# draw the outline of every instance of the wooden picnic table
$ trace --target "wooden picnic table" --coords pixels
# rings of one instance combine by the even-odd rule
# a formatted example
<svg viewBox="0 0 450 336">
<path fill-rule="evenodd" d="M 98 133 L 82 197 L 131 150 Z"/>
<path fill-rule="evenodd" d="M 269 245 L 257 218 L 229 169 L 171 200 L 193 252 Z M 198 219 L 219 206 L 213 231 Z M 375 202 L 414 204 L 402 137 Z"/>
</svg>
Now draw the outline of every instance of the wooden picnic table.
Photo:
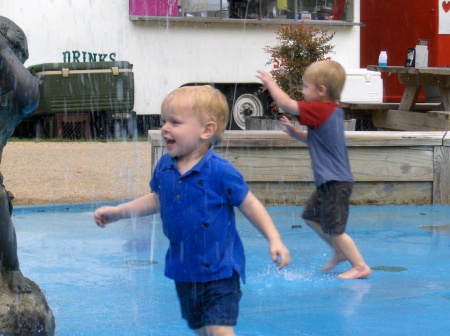
<svg viewBox="0 0 450 336">
<path fill-rule="evenodd" d="M 369 70 L 387 73 L 398 73 L 398 78 L 400 83 L 406 85 L 400 104 L 399 110 L 404 111 L 412 111 L 415 105 L 422 86 L 426 85 L 431 86 L 435 86 L 439 88 L 441 98 L 444 109 L 444 111 L 450 111 L 450 68 L 436 67 L 417 68 L 398 66 L 382 66 L 370 65 L 366 68 Z"/>
<path fill-rule="evenodd" d="M 399 66 L 386 66 L 368 65 L 367 70 L 376 71 L 387 73 L 396 73 L 400 83 L 406 85 L 400 102 L 397 109 L 391 109 L 383 111 L 377 111 L 372 115 L 372 119 L 376 127 L 401 130 L 418 131 L 450 130 L 450 68 L 438 67 L 415 68 Z M 421 88 L 425 85 L 438 87 L 440 93 L 442 104 L 441 108 L 435 111 L 429 110 L 427 111 L 417 112 L 417 101 Z"/>
</svg>

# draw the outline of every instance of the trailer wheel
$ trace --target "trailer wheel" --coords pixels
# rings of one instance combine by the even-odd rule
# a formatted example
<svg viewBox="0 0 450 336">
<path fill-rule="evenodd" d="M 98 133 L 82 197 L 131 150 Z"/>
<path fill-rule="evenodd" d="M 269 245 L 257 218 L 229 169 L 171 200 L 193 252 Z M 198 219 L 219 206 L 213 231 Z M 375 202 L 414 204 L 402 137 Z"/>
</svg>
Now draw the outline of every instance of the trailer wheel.
<svg viewBox="0 0 450 336">
<path fill-rule="evenodd" d="M 237 87 L 236 90 L 232 89 L 228 92 L 227 97 L 230 107 L 230 117 L 228 129 L 235 130 L 245 130 L 245 118 L 252 117 L 264 116 L 267 110 L 267 100 L 265 96 L 252 92 L 257 92 L 257 89 L 245 87 Z"/>
</svg>

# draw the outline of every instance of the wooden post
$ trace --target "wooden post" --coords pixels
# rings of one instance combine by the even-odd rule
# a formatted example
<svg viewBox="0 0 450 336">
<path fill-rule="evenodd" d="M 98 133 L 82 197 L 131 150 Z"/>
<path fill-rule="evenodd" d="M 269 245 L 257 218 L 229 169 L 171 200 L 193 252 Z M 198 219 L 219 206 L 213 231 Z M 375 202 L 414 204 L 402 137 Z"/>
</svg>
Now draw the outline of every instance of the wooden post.
<svg viewBox="0 0 450 336">
<path fill-rule="evenodd" d="M 450 204 L 450 136 L 447 132 L 443 140 L 443 146 L 434 146 L 434 153 L 433 158 L 434 164 L 433 195 L 433 204 Z"/>
</svg>

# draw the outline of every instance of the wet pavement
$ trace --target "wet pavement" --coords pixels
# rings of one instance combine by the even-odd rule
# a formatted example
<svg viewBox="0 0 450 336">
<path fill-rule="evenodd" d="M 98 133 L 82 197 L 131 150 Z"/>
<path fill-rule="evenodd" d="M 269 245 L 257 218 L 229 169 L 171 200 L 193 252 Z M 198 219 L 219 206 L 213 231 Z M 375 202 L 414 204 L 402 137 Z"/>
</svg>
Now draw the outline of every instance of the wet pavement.
<svg viewBox="0 0 450 336">
<path fill-rule="evenodd" d="M 237 214 L 239 231 L 243 240 L 247 258 L 247 284 L 242 286 L 243 292 L 238 325 L 235 329 L 237 335 L 443 335 L 449 333 L 450 288 L 450 206 L 351 206 L 348 230 L 373 272 L 368 279 L 343 281 L 333 277 L 350 266 L 345 262 L 335 269 L 336 273 L 326 274 L 319 269 L 331 256 L 329 248 L 300 219 L 302 207 L 275 207 L 268 208 L 292 256 L 292 262 L 285 270 L 277 271 L 269 256 L 266 241 L 242 215 Z M 181 318 L 173 282 L 163 276 L 164 260 L 167 242 L 162 232 L 159 216 L 117 222 L 103 229 L 97 227 L 92 220 L 93 203 L 77 205 L 16 207 L 13 218 L 18 236 L 19 258 L 23 274 L 37 283 L 42 289 L 55 316 L 57 335 L 193 335 Z"/>
</svg>

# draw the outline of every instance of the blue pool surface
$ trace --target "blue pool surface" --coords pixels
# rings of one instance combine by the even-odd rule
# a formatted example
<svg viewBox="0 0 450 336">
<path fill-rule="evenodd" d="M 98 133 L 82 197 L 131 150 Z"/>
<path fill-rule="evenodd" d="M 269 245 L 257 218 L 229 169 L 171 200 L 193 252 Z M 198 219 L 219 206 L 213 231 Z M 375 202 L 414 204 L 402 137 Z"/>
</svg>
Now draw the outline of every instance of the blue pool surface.
<svg viewBox="0 0 450 336">
<path fill-rule="evenodd" d="M 237 335 L 449 335 L 450 289 L 450 206 L 352 206 L 347 231 L 355 241 L 367 262 L 374 270 L 368 279 L 340 280 L 333 277 L 338 273 L 326 274 L 319 269 L 331 256 L 331 250 L 299 218 L 303 207 L 287 206 L 267 207 L 291 253 L 292 263 L 284 270 L 278 271 L 270 259 L 265 238 L 237 211 L 238 227 L 247 255 L 247 284 L 242 286 L 243 293 L 238 324 L 235 329 Z M 19 257 L 23 274 L 37 283 L 43 291 L 55 316 L 57 335 L 193 335 L 181 318 L 173 282 L 163 276 L 163 270 L 167 241 L 162 232 L 159 215 L 120 221 L 102 229 L 95 225 L 92 214 L 95 204 L 16 207 L 13 216 L 18 238 Z M 344 263 L 336 267 L 336 272 L 346 271 L 350 264 Z"/>
</svg>

